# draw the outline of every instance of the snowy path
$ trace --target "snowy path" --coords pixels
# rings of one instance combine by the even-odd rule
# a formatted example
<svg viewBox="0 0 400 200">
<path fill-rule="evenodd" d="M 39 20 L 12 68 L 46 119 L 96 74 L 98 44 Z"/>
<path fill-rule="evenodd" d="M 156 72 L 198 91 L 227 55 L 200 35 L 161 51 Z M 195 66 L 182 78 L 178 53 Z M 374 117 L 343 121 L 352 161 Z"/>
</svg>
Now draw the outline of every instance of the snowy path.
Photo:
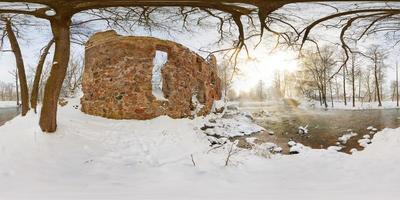
<svg viewBox="0 0 400 200">
<path fill-rule="evenodd" d="M 364 151 L 349 155 L 327 150 L 308 150 L 297 155 L 285 156 L 276 155 L 270 159 L 258 156 L 253 151 L 243 150 L 233 156 L 230 166 L 223 167 L 227 153 L 227 148 L 219 148 L 208 153 L 210 147 L 206 136 L 198 130 L 201 119 L 190 120 L 186 119 L 175 120 L 165 117 L 145 121 L 111 120 L 85 115 L 78 110 L 73 109 L 71 103 L 59 110 L 59 128 L 56 134 L 44 135 L 37 126 L 37 116 L 30 113 L 26 119 L 18 117 L 0 128 L 0 199 L 158 199 L 353 199 L 398 199 L 400 178 L 400 129 L 386 129 L 375 136 L 372 143 Z M 197 167 L 193 166 L 190 155 L 192 154 Z"/>
</svg>

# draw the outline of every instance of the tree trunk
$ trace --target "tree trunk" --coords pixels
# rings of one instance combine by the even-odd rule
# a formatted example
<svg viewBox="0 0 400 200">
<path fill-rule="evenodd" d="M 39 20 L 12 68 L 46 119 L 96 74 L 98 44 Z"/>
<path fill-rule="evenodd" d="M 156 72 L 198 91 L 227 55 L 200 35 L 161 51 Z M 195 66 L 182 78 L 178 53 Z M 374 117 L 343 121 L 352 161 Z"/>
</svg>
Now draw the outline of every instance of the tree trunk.
<svg viewBox="0 0 400 200">
<path fill-rule="evenodd" d="M 330 89 L 330 93 L 331 103 L 332 109 L 334 107 L 333 94 L 332 89 L 332 85 L 331 81 L 329 81 Z"/>
<path fill-rule="evenodd" d="M 17 105 L 19 108 L 20 104 L 19 95 L 19 91 L 18 76 L 18 71 L 16 68 L 15 74 L 15 78 L 16 90 L 16 95 Z M 10 101 L 12 98 L 12 94 L 11 92 Z"/>
<path fill-rule="evenodd" d="M 41 114 L 39 123 L 41 128 L 44 132 L 55 132 L 57 127 L 57 105 L 63 81 L 65 77 L 69 61 L 70 51 L 70 16 L 58 16 L 51 21 L 51 26 L 54 37 L 55 43 L 55 52 L 53 60 L 53 64 L 51 70 L 50 75 L 46 83 L 44 93 L 43 106 L 41 110 Z"/>
<path fill-rule="evenodd" d="M 399 107 L 399 87 L 398 72 L 398 63 L 396 63 L 396 97 L 397 107 Z"/>
<path fill-rule="evenodd" d="M 353 63 L 352 70 L 352 106 L 355 107 L 355 67 Z"/>
<path fill-rule="evenodd" d="M 376 90 L 376 94 L 378 101 L 378 106 L 381 107 L 382 105 L 380 93 L 379 83 L 378 76 L 377 72 L 378 74 L 377 64 L 377 60 L 375 59 L 374 71 L 375 81 Z"/>
<path fill-rule="evenodd" d="M 337 77 L 335 77 L 335 81 L 336 93 L 336 100 L 340 100 L 339 93 L 339 88 L 338 81 Z"/>
<path fill-rule="evenodd" d="M 369 76 L 368 74 L 367 84 L 368 98 L 369 96 L 368 102 L 371 102 L 372 101 L 372 97 L 370 83 L 370 71 L 368 71 Z"/>
<path fill-rule="evenodd" d="M 392 96 L 391 97 L 391 101 L 394 101 L 396 92 L 396 88 L 394 87 L 393 86 Z"/>
<path fill-rule="evenodd" d="M 228 99 L 227 94 L 227 67 L 225 64 L 224 69 L 223 75 L 224 83 L 223 85 L 224 89 L 224 101 L 226 104 L 228 100 L 227 97 Z"/>
<path fill-rule="evenodd" d="M 345 106 L 347 105 L 346 88 L 346 67 L 343 67 L 343 90 L 344 98 L 343 96 L 344 100 L 344 104 Z"/>
<path fill-rule="evenodd" d="M 37 66 L 33 84 L 32 88 L 31 97 L 31 106 L 34 110 L 35 114 L 37 112 L 36 110 L 37 106 L 38 94 L 40 81 L 42 74 L 43 67 L 48 53 L 51 47 L 54 42 L 54 39 L 52 39 L 47 45 L 44 49 L 42 54 L 41 55 Z"/>
<path fill-rule="evenodd" d="M 325 84 L 322 88 L 322 97 L 323 103 L 326 109 L 327 107 L 328 109 L 327 98 L 326 92 L 327 90 Z"/>
<path fill-rule="evenodd" d="M 362 80 L 361 82 L 362 76 L 362 72 L 360 71 L 358 82 L 358 99 L 360 103 L 362 101 L 361 96 L 361 84 Z"/>
<path fill-rule="evenodd" d="M 10 20 L 7 20 L 6 25 L 6 30 L 10 43 L 10 45 L 13 51 L 15 57 L 18 75 L 20 84 L 21 98 L 22 108 L 21 115 L 24 117 L 29 110 L 29 95 L 26 76 L 24 66 L 22 55 L 18 42 L 18 41 L 12 29 L 12 24 Z"/>
<path fill-rule="evenodd" d="M 384 91 L 383 90 L 383 84 L 382 82 L 383 76 L 381 67 L 377 68 L 379 69 L 378 74 L 378 80 L 380 88 L 380 97 L 381 101 L 384 100 L 383 95 Z"/>
<path fill-rule="evenodd" d="M 319 98 L 320 106 L 322 106 L 322 101 L 321 90 L 320 89 L 318 90 L 319 94 Z"/>
</svg>

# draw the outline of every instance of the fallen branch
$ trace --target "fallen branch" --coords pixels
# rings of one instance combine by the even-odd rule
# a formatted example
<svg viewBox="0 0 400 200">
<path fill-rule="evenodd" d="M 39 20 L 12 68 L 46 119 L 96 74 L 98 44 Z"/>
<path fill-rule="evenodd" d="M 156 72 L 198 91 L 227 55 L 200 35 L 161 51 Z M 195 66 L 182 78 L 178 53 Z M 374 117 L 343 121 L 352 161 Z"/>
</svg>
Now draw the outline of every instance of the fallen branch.
<svg viewBox="0 0 400 200">
<path fill-rule="evenodd" d="M 196 166 L 196 164 L 194 160 L 193 154 L 191 154 L 191 159 L 193 166 Z"/>
</svg>

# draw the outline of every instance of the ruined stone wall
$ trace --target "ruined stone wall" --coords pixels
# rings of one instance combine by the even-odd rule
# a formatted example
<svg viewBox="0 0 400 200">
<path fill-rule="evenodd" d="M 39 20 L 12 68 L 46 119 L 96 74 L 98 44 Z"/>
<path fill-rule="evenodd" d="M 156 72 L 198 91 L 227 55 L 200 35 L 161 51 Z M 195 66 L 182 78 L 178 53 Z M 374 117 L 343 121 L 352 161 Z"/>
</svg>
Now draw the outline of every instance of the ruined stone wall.
<svg viewBox="0 0 400 200">
<path fill-rule="evenodd" d="M 216 73 L 216 62 L 214 57 L 207 61 L 182 45 L 173 42 L 150 37 L 121 36 L 112 31 L 94 34 L 86 44 L 85 59 L 85 66 L 82 85 L 84 95 L 81 99 L 82 111 L 89 114 L 115 119 L 150 119 L 162 115 L 166 115 L 176 118 L 188 117 L 194 114 L 204 115 L 210 112 L 214 101 L 221 98 L 221 82 Z M 157 100 L 152 93 L 152 80 L 153 60 L 157 50 L 167 52 L 168 59 L 161 72 L 164 96 L 166 100 Z M 202 105 L 198 107 L 194 106 L 193 98 L 194 94 Z"/>
</svg>

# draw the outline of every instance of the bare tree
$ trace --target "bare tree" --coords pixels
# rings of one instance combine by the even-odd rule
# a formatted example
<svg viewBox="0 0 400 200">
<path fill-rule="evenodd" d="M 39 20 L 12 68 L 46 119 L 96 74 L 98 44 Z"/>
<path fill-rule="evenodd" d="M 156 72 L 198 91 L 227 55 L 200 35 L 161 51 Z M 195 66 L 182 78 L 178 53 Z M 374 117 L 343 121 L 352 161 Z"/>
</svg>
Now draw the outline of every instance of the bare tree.
<svg viewBox="0 0 400 200">
<path fill-rule="evenodd" d="M 83 70 L 83 60 L 81 56 L 77 56 L 76 54 L 72 54 L 72 55 L 70 59 L 69 66 L 67 70 L 66 76 L 64 80 L 63 86 L 61 90 L 61 93 L 63 97 L 70 97 L 75 95 L 79 86 L 80 86 L 82 80 Z"/>
<path fill-rule="evenodd" d="M 362 87 L 363 75 L 364 71 L 360 68 L 359 70 L 358 79 L 358 101 L 360 102 L 362 101 L 362 97 L 361 95 L 362 91 Z"/>
<path fill-rule="evenodd" d="M 14 83 L 8 83 L 0 81 L 0 97 L 2 101 L 15 101 L 17 97 L 16 90 L 13 88 L 17 88 L 18 90 L 18 87 L 16 87 L 12 84 Z M 16 105 L 19 106 L 19 103 Z M 15 74 L 14 72 L 13 74 Z"/>
<path fill-rule="evenodd" d="M 223 92 L 225 100 L 226 102 L 228 99 L 228 93 L 230 90 L 232 86 L 233 80 L 233 76 L 239 72 L 237 71 L 235 72 L 233 67 L 230 62 L 226 61 L 224 61 L 219 65 L 218 66 L 218 75 L 221 79 L 222 89 L 223 87 Z"/>
<path fill-rule="evenodd" d="M 259 81 L 256 87 L 257 94 L 258 100 L 262 100 L 261 101 L 265 100 L 266 97 L 265 92 L 266 88 L 265 84 L 263 80 L 259 80 Z"/>
<path fill-rule="evenodd" d="M 374 82 L 377 100 L 378 100 L 378 106 L 382 106 L 382 91 L 381 82 L 383 70 L 382 69 L 384 66 L 383 60 L 385 59 L 385 55 L 383 51 L 379 46 L 375 45 L 372 45 L 366 57 L 373 61 L 373 68 Z"/>
<path fill-rule="evenodd" d="M 372 100 L 371 84 L 371 71 L 369 68 L 365 76 L 367 91 L 368 98 L 368 102 L 371 102 Z"/>
<path fill-rule="evenodd" d="M 16 102 L 17 106 L 20 106 L 19 85 L 19 81 L 17 69 L 14 70 L 10 72 L 9 73 L 13 76 L 15 81 L 16 95 Z M 12 89 L 11 92 L 9 96 L 10 96 L 10 99 L 12 99 Z"/>
<path fill-rule="evenodd" d="M 4 22 L 5 24 L 5 33 L 7 37 L 9 40 L 10 45 L 15 58 L 18 75 L 19 83 L 20 81 L 21 101 L 22 107 L 21 116 L 25 116 L 29 110 L 29 94 L 24 64 L 20 47 L 16 36 L 14 32 L 13 26 L 12 19 L 11 17 L 4 16 L 0 16 L 0 20 Z"/>
<path fill-rule="evenodd" d="M 327 94 L 328 88 L 326 87 L 330 86 L 331 78 L 330 79 L 333 68 L 336 64 L 336 62 L 333 58 L 334 54 L 333 50 L 328 47 L 325 47 L 318 52 L 308 52 L 303 60 L 303 66 L 306 70 L 305 69 L 306 73 L 310 74 L 311 78 L 313 79 L 314 83 L 318 89 L 320 96 L 322 104 L 326 107 L 328 107 L 327 98 Z"/>
<path fill-rule="evenodd" d="M 356 54 L 352 54 L 351 59 L 350 71 L 351 81 L 350 79 L 352 86 L 351 84 L 352 92 L 352 106 L 355 107 L 356 97 L 356 78 L 359 74 L 360 73 L 359 69 L 357 65 L 357 61 L 358 62 Z"/>
<path fill-rule="evenodd" d="M 15 70 L 9 71 L 8 73 L 13 77 L 15 82 L 14 83 L 15 85 L 11 84 L 13 83 L 8 84 L 4 83 L 2 84 L 4 88 L 3 91 L 4 91 L 3 95 L 4 95 L 3 101 L 4 100 L 16 101 L 16 105 L 19 106 L 20 106 L 19 90 L 18 75 L 16 68 Z M 15 89 L 15 96 L 14 93 L 14 87 Z"/>
<path fill-rule="evenodd" d="M 396 61 L 396 97 L 397 107 L 399 107 L 399 84 L 398 69 L 398 64 Z"/>
<path fill-rule="evenodd" d="M 342 71 L 343 77 L 342 76 L 343 82 L 343 93 L 344 105 L 347 106 L 347 101 L 346 86 L 346 77 L 347 65 L 345 65 L 342 67 Z"/>
<path fill-rule="evenodd" d="M 391 101 L 395 101 L 396 91 L 396 81 L 392 81 L 390 82 L 391 96 Z"/>
<path fill-rule="evenodd" d="M 35 114 L 36 112 L 37 104 L 39 89 L 43 68 L 45 61 L 50 49 L 54 42 L 54 39 L 51 39 L 47 45 L 44 48 L 39 59 L 38 65 L 37 65 L 34 78 L 31 95 L 31 106 L 34 110 Z"/>
</svg>

